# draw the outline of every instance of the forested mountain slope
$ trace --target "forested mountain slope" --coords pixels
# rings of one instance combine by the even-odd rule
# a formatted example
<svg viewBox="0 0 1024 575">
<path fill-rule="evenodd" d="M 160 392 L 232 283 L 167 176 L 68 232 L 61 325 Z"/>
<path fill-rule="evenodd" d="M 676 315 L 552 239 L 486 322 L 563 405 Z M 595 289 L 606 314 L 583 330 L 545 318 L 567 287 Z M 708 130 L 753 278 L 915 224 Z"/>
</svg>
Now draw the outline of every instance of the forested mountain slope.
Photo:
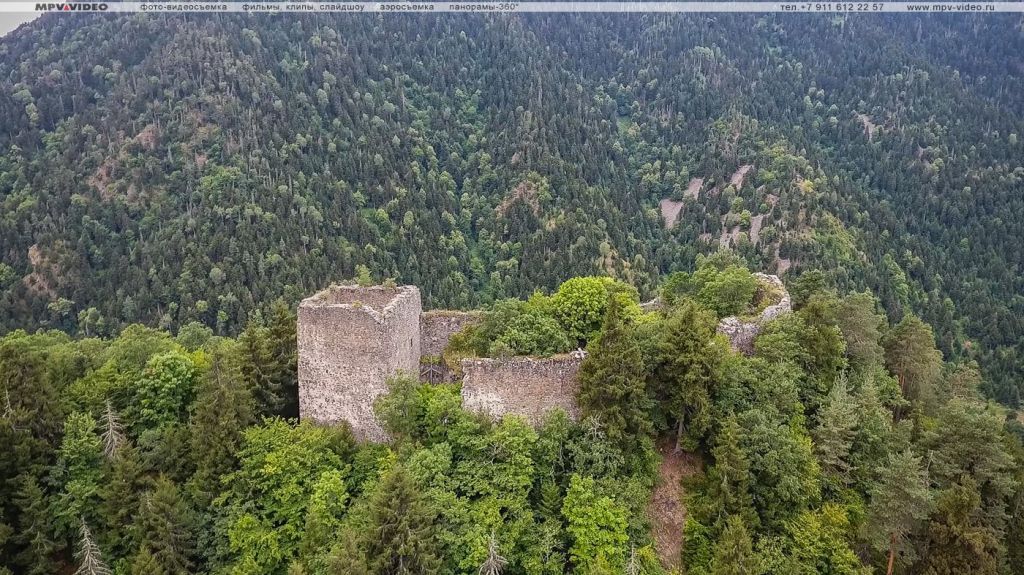
<svg viewBox="0 0 1024 575">
<path fill-rule="evenodd" d="M 223 334 L 236 333 L 251 312 L 360 272 L 420 285 L 429 306 L 469 307 L 554 286 L 573 275 L 612 274 L 649 293 L 660 274 L 692 267 L 695 254 L 730 245 L 756 267 L 793 274 L 819 267 L 839 289 L 872 288 L 895 322 L 910 308 L 933 326 L 945 356 L 979 358 L 992 396 L 1017 405 L 1024 362 L 1024 120 L 1024 40 L 1019 16 L 972 18 L 604 15 L 476 16 L 159 17 L 146 16 L 45 17 L 0 40 L 0 247 L 0 330 L 50 326 L 104 336 L 135 320 L 173 329 L 197 319 Z M 677 224 L 665 227 L 658 202 L 680 200 Z"/>
</svg>

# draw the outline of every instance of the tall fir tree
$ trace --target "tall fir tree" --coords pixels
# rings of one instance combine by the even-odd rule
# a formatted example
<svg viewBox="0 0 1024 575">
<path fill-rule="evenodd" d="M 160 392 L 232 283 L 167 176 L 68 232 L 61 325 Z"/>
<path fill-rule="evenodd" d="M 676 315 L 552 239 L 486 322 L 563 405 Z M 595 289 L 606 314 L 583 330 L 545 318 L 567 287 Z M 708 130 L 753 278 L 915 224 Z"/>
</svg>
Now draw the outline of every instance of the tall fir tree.
<svg viewBox="0 0 1024 575">
<path fill-rule="evenodd" d="M 397 464 L 384 475 L 370 503 L 370 525 L 367 531 L 366 553 L 372 572 L 378 575 L 425 575 L 435 573 L 441 564 L 436 536 L 435 519 L 437 515 L 405 469 Z"/>
<path fill-rule="evenodd" d="M 713 397 L 717 371 L 724 349 L 715 342 L 716 321 L 713 313 L 700 307 L 697 303 L 689 299 L 684 299 L 670 313 L 658 335 L 651 374 L 654 391 L 665 403 L 676 422 L 676 448 L 695 449 L 710 427 Z"/>
<path fill-rule="evenodd" d="M 199 387 L 193 415 L 190 422 L 190 449 L 196 470 L 190 481 L 190 486 L 200 502 L 211 501 L 220 488 L 220 477 L 234 469 L 237 459 L 237 451 L 242 441 L 243 432 L 254 420 L 252 391 L 246 384 L 239 366 L 239 345 L 225 341 L 211 350 L 209 368 Z"/>
<path fill-rule="evenodd" d="M 146 563 L 158 565 L 160 571 L 169 575 L 184 575 L 191 572 L 194 549 L 191 512 L 183 501 L 175 484 L 164 476 L 160 476 L 155 481 L 152 491 L 144 496 L 136 524 L 140 545 L 135 561 L 141 561 L 139 555 L 146 557 Z"/>
<path fill-rule="evenodd" d="M 742 430 L 734 415 L 730 414 L 722 424 L 722 428 L 716 436 L 716 442 L 712 450 L 714 464 L 708 471 L 705 483 L 707 487 L 707 504 L 711 507 L 702 513 L 704 520 L 718 532 L 724 529 L 726 520 L 731 517 L 739 517 L 753 529 L 759 522 L 750 491 L 750 468 L 746 455 L 740 446 Z"/>
<path fill-rule="evenodd" d="M 852 465 L 850 461 L 850 454 L 856 433 L 858 421 L 856 405 L 848 392 L 845 377 L 840 377 L 829 393 L 822 408 L 817 414 L 818 425 L 811 431 L 814 442 L 814 451 L 822 470 L 826 486 L 835 493 L 848 486 L 852 480 Z"/>
<path fill-rule="evenodd" d="M 653 430 L 650 420 L 650 401 L 645 388 L 645 369 L 640 346 L 635 333 L 622 313 L 622 305 L 618 298 L 609 296 L 607 309 L 600 334 L 588 347 L 588 355 L 580 367 L 578 400 L 584 416 L 591 417 L 600 423 L 608 439 L 624 450 L 634 450 L 638 444 L 647 441 Z"/>
<path fill-rule="evenodd" d="M 887 463 L 876 470 L 879 480 L 872 492 L 864 527 L 866 537 L 873 548 L 886 556 L 886 575 L 892 575 L 897 563 L 903 565 L 910 564 L 917 558 L 912 537 L 930 513 L 932 498 L 920 458 L 907 450 L 891 455 Z"/>
<path fill-rule="evenodd" d="M 735 515 L 729 517 L 725 524 L 725 528 L 715 545 L 710 575 L 754 575 L 759 572 L 758 567 L 758 562 L 750 535 L 744 524 L 743 517 Z"/>
</svg>

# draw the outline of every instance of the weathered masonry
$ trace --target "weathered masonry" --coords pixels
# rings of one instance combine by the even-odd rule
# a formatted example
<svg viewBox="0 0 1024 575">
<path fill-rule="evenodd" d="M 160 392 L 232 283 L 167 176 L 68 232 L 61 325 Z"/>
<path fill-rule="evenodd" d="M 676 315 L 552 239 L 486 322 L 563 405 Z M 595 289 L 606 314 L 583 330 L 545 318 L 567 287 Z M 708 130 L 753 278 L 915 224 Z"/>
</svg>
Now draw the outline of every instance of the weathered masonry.
<svg viewBox="0 0 1024 575">
<path fill-rule="evenodd" d="M 754 298 L 756 303 L 767 305 L 757 317 L 744 320 L 734 316 L 723 318 L 718 325 L 717 331 L 725 335 L 729 339 L 731 348 L 748 356 L 753 355 L 755 340 L 761 331 L 764 324 L 792 311 L 791 298 L 782 281 L 777 276 L 760 273 L 753 274 L 759 285 Z"/>
<path fill-rule="evenodd" d="M 463 406 L 469 410 L 483 412 L 497 418 L 509 413 L 523 416 L 533 424 L 539 424 L 550 410 L 562 407 L 572 419 L 578 418 L 579 414 L 576 398 L 579 386 L 578 373 L 582 358 L 574 355 L 562 355 L 549 358 L 514 357 L 505 359 L 481 358 L 462 359 L 463 381 L 462 396 Z"/>
<path fill-rule="evenodd" d="M 436 359 L 443 351 L 452 335 L 481 319 L 481 313 L 442 310 L 422 312 L 419 291 L 415 286 L 390 287 L 333 286 L 301 302 L 298 315 L 299 388 L 300 415 L 302 419 L 325 423 L 348 421 L 357 437 L 372 441 L 386 441 L 386 434 L 373 413 L 375 399 L 387 391 L 386 378 L 400 371 L 415 375 L 420 374 L 420 356 Z M 503 359 L 474 358 L 462 360 L 463 380 L 462 390 L 463 406 L 499 417 L 516 413 L 537 424 L 550 409 L 563 408 L 574 418 L 579 414 L 576 404 L 577 374 L 581 360 L 578 354 L 541 359 L 518 357 Z"/>
<path fill-rule="evenodd" d="M 300 418 L 326 423 L 348 420 L 358 438 L 381 442 L 387 437 L 373 413 L 373 405 L 378 396 L 387 392 L 386 379 L 399 371 L 417 373 L 420 355 L 420 326 L 421 304 L 419 291 L 415 286 L 383 287 L 333 286 L 301 302 L 298 313 L 298 366 Z"/>
</svg>

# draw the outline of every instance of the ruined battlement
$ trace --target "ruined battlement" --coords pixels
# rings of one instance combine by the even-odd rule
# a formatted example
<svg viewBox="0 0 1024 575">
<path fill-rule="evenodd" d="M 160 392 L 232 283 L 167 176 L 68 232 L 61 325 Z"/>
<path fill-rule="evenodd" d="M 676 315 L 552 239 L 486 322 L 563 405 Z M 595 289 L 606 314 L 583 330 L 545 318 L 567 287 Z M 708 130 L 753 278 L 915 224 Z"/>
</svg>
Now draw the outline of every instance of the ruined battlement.
<svg viewBox="0 0 1024 575">
<path fill-rule="evenodd" d="M 432 310 L 421 313 L 420 321 L 420 343 L 422 357 L 436 357 L 442 355 L 451 337 L 466 327 L 480 322 L 484 314 L 480 311 Z"/>
<path fill-rule="evenodd" d="M 421 357 L 435 357 L 441 355 L 454 334 L 482 319 L 482 313 L 445 310 L 422 312 L 419 290 L 413 286 L 387 287 L 332 286 L 300 302 L 298 314 L 298 363 L 300 418 L 322 423 L 348 421 L 358 439 L 383 442 L 388 437 L 373 413 L 373 406 L 378 397 L 387 392 L 387 379 L 400 371 L 419 375 Z M 519 357 L 504 359 L 467 358 L 462 364 L 464 375 L 462 393 L 464 407 L 500 417 L 505 414 L 519 414 L 536 423 L 552 408 L 563 408 L 574 418 L 578 413 L 575 398 L 578 386 L 577 373 L 582 359 L 578 354 L 541 359 Z"/>
<path fill-rule="evenodd" d="M 453 335 L 482 319 L 482 313 L 444 310 L 422 312 L 419 290 L 414 286 L 332 286 L 302 301 L 298 311 L 298 363 L 300 418 L 323 423 L 348 421 L 358 439 L 383 442 L 387 437 L 372 409 L 379 395 L 387 393 L 387 379 L 400 371 L 419 376 L 421 357 L 440 357 Z M 498 417 L 510 414 L 520 415 L 537 425 L 551 409 L 562 408 L 573 418 L 580 416 L 576 398 L 579 386 L 578 375 L 584 352 L 545 358 L 518 357 L 462 359 L 462 399 L 464 408 Z M 719 331 L 727 335 L 733 348 L 751 355 L 753 342 L 764 323 L 792 310 L 789 295 L 779 278 L 756 273 L 759 285 L 753 306 L 761 312 L 750 318 L 725 317 L 719 325 Z M 647 303 L 652 310 L 660 307 L 658 300 Z"/>
<path fill-rule="evenodd" d="M 755 305 L 763 308 L 757 316 L 752 318 L 742 318 L 734 316 L 723 318 L 719 323 L 717 331 L 728 338 L 731 348 L 748 356 L 753 355 L 754 351 L 754 341 L 759 334 L 764 324 L 780 316 L 791 312 L 792 308 L 790 295 L 779 277 L 775 275 L 769 275 L 761 273 L 753 273 L 759 284 L 754 297 Z"/>
<path fill-rule="evenodd" d="M 574 419 L 580 415 L 576 397 L 579 388 L 578 373 L 582 360 L 579 355 L 571 354 L 538 359 L 529 357 L 493 358 L 464 358 L 461 363 L 463 374 L 462 398 L 464 408 L 485 413 L 497 418 L 509 413 L 523 416 L 533 424 L 539 424 L 551 409 L 562 408 Z"/>
<path fill-rule="evenodd" d="M 415 286 L 387 287 L 332 286 L 300 302 L 298 313 L 298 362 L 300 418 L 324 423 L 348 420 L 357 437 L 377 441 L 385 439 L 386 435 L 373 414 L 373 405 L 378 396 L 387 392 L 386 379 L 399 371 L 417 374 L 420 355 L 419 323 L 421 312 L 420 294 Z"/>
</svg>

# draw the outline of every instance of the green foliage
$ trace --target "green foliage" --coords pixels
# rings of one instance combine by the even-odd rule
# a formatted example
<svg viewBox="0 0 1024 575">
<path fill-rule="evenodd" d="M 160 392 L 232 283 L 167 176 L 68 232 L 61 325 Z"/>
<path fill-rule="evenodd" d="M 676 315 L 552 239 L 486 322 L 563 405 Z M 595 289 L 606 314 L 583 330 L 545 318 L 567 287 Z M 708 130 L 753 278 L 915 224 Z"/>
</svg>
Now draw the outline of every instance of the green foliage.
<svg viewBox="0 0 1024 575">
<path fill-rule="evenodd" d="M 640 314 L 636 289 L 607 277 L 576 277 L 568 280 L 561 284 L 551 299 L 552 312 L 561 324 L 571 341 L 579 343 L 590 341 L 596 336 L 604 321 L 609 304 L 613 299 L 620 308 L 620 314 L 629 321 Z"/>
<path fill-rule="evenodd" d="M 436 572 L 441 560 L 437 551 L 434 524 L 436 513 L 424 499 L 407 472 L 400 466 L 395 466 L 384 475 L 378 489 L 370 501 L 370 523 L 365 542 L 366 554 L 372 572 L 392 575 L 424 575 Z"/>
<path fill-rule="evenodd" d="M 454 350 L 458 356 L 470 355 L 485 356 L 524 355 L 547 356 L 568 351 L 575 347 L 576 341 L 571 341 L 554 313 L 552 305 L 553 299 L 536 292 L 529 300 L 506 299 L 496 302 L 492 308 L 486 312 L 480 324 L 468 327 L 465 331 L 453 337 L 449 345 L 449 355 Z"/>
<path fill-rule="evenodd" d="M 942 355 L 935 347 L 932 329 L 915 316 L 907 315 L 892 330 L 885 338 L 885 350 L 886 366 L 897 378 L 904 395 L 908 400 L 922 402 L 930 400 L 941 371 Z"/>
<path fill-rule="evenodd" d="M 579 376 L 580 386 L 578 398 L 583 414 L 598 421 L 609 440 L 622 446 L 634 446 L 648 442 L 652 427 L 649 416 L 650 402 L 645 389 L 645 368 L 635 329 L 629 325 L 620 300 L 612 295 L 609 300 L 600 336 L 588 346 L 588 355 L 580 367 Z"/>
<path fill-rule="evenodd" d="M 804 512 L 787 523 L 784 536 L 767 538 L 760 543 L 764 571 L 769 573 L 809 575 L 824 573 L 839 575 L 866 575 L 871 572 L 869 567 L 863 566 L 849 544 L 851 525 L 846 509 L 834 503 L 826 503 L 819 510 Z"/>
<path fill-rule="evenodd" d="M 734 416 L 730 416 L 723 424 L 716 438 L 716 443 L 712 450 L 713 464 L 708 471 L 698 495 L 691 496 L 690 508 L 695 516 L 713 528 L 715 533 L 720 533 L 727 519 L 735 517 L 751 529 L 758 527 L 759 518 L 756 513 L 750 490 L 750 464 L 740 445 L 742 432 Z"/>
<path fill-rule="evenodd" d="M 861 292 L 848 295 L 840 300 L 836 312 L 836 319 L 846 344 L 846 352 L 851 368 L 865 370 L 881 364 L 884 360 L 884 350 L 880 344 L 886 319 L 876 311 L 877 303 L 873 295 L 868 292 Z"/>
<path fill-rule="evenodd" d="M 926 573 L 1013 572 L 1020 564 L 1021 446 L 1006 411 L 979 398 L 986 378 L 970 363 L 942 364 L 926 327 L 898 326 L 878 345 L 886 326 L 870 294 L 811 289 L 797 312 L 773 321 L 759 336 L 753 358 L 731 352 L 716 331 L 716 315 L 693 297 L 679 297 L 661 313 L 635 314 L 636 298 L 611 295 L 580 372 L 582 422 L 555 411 L 536 428 L 515 415 L 496 420 L 462 410 L 459 384 L 423 384 L 408 375 L 395 377 L 374 409 L 391 438 L 389 444 L 357 444 L 347 426 L 317 426 L 273 417 L 254 425 L 261 412 L 286 411 L 296 380 L 293 318 L 283 305 L 267 319 L 258 313 L 237 340 L 183 327 L 178 337 L 133 325 L 111 340 L 16 332 L 0 339 L 0 441 L 9 446 L 0 470 L 0 572 L 43 574 L 78 569 L 82 519 L 90 528 L 91 555 L 118 573 L 352 574 L 389 573 L 658 573 L 647 510 L 656 481 L 655 431 L 692 452 L 682 457 L 705 470 L 683 480 L 687 513 L 682 558 L 687 573 L 863 574 L 886 567 L 890 548 L 898 570 Z M 526 301 L 502 300 L 456 342 L 471 353 L 512 342 L 548 343 L 564 331 L 555 314 L 555 298 L 536 294 Z M 897 377 L 926 374 L 929 400 L 904 398 Z M 735 255 L 724 253 L 700 261 L 699 267 L 720 271 L 738 265 Z"/>
<path fill-rule="evenodd" d="M 930 575 L 951 575 L 957 573 L 995 574 L 999 572 L 1001 548 L 997 530 L 992 529 L 983 519 L 982 500 L 977 484 L 968 475 L 961 484 L 955 484 L 939 493 L 935 501 L 936 511 L 927 528 L 929 553 L 923 557 L 920 566 L 921 572 Z"/>
<path fill-rule="evenodd" d="M 161 476 L 155 480 L 152 491 L 143 496 L 141 508 L 135 527 L 140 543 L 139 551 L 132 562 L 134 571 L 138 571 L 140 565 L 144 565 L 153 572 L 171 575 L 186 574 L 192 571 L 192 561 L 194 536 L 191 532 L 193 528 L 191 513 L 183 501 L 176 486 L 165 477 Z"/>
<path fill-rule="evenodd" d="M 524 314 L 514 318 L 494 344 L 503 346 L 514 355 L 526 355 L 545 356 L 568 350 L 570 346 L 570 342 L 562 328 L 554 318 L 538 314 Z M 492 354 L 495 349 L 492 345 Z"/>
<path fill-rule="evenodd" d="M 195 395 L 199 371 L 192 356 L 176 351 L 155 355 L 149 360 L 137 385 L 131 406 L 133 422 L 137 430 L 155 429 L 184 421 L 187 409 Z"/>
<path fill-rule="evenodd" d="M 721 536 L 715 546 L 712 562 L 711 575 L 753 575 L 759 572 L 758 560 L 754 552 L 751 538 L 744 524 L 744 520 L 738 516 L 730 516 L 725 523 L 725 527 Z"/>
<path fill-rule="evenodd" d="M 223 342 L 210 351 L 209 368 L 201 381 L 196 395 L 195 408 L 189 424 L 190 436 L 189 447 L 196 469 L 190 483 L 200 501 L 210 501 L 219 490 L 221 477 L 234 469 L 237 463 L 237 452 L 241 444 L 244 431 L 254 420 L 252 390 L 246 385 L 239 366 L 238 345 L 233 342 Z"/>
<path fill-rule="evenodd" d="M 720 317 L 740 314 L 746 311 L 750 306 L 758 286 L 757 280 L 745 266 L 739 264 L 721 262 L 721 258 L 717 259 L 711 258 L 702 261 L 697 270 L 691 274 L 683 272 L 678 272 L 667 279 L 661 295 L 670 306 L 681 297 L 691 297 Z"/>
<path fill-rule="evenodd" d="M 572 475 L 563 505 L 562 512 L 567 522 L 567 531 L 572 540 L 569 552 L 575 571 L 585 573 L 598 572 L 598 566 L 602 565 L 614 572 L 620 572 L 625 563 L 625 555 L 628 538 L 626 534 L 626 512 L 611 499 L 596 492 L 593 478 Z"/>
<path fill-rule="evenodd" d="M 342 470 L 347 472 L 338 453 L 332 429 L 303 424 L 293 427 L 279 419 L 269 419 L 261 426 L 249 428 L 244 434 L 239 454 L 239 468 L 224 478 L 228 489 L 217 501 L 226 517 L 226 537 L 230 544 L 230 560 L 232 568 L 245 572 L 274 572 L 282 569 L 298 553 L 310 499 L 324 473 Z"/>
<path fill-rule="evenodd" d="M 750 464 L 750 470 L 753 477 L 751 492 L 762 523 L 769 529 L 778 529 L 786 521 L 818 502 L 820 495 L 820 470 L 812 452 L 812 440 L 801 430 L 795 430 L 787 424 L 776 421 L 762 410 L 754 409 L 739 415 L 739 422 L 742 429 L 740 444 Z"/>
<path fill-rule="evenodd" d="M 712 541 L 709 534 L 709 529 L 691 517 L 687 517 L 683 529 L 683 544 L 682 559 L 687 568 L 687 572 L 696 575 L 709 575 L 713 557 Z"/>
<path fill-rule="evenodd" d="M 876 552 L 888 554 L 889 560 L 901 564 L 911 564 L 918 556 L 910 538 L 930 513 L 932 500 L 921 459 L 908 450 L 891 454 L 886 464 L 877 468 L 878 482 L 872 490 L 865 525 L 865 536 Z"/>
<path fill-rule="evenodd" d="M 677 445 L 693 450 L 704 437 L 711 425 L 712 399 L 715 393 L 719 366 L 725 353 L 724 344 L 715 337 L 716 322 L 714 316 L 690 300 L 685 300 L 672 310 L 666 320 L 657 325 L 651 370 L 651 387 L 655 397 L 668 408 L 670 416 L 676 420 Z"/>
</svg>

